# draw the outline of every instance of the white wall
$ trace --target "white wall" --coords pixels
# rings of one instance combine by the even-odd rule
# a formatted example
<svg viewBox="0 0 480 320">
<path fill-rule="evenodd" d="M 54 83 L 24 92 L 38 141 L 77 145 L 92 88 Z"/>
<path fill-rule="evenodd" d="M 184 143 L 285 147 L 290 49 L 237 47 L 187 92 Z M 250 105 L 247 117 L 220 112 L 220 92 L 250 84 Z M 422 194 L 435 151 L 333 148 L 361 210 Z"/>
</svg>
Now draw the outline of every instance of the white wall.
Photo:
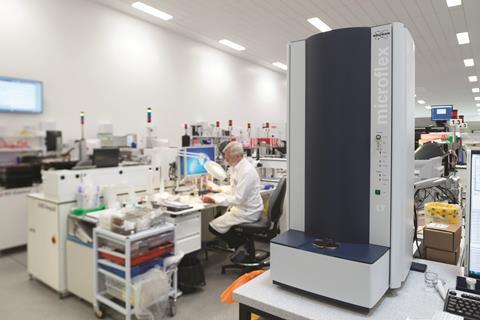
<svg viewBox="0 0 480 320">
<path fill-rule="evenodd" d="M 286 76 L 166 30 L 87 0 L 0 0 L 0 75 L 39 80 L 44 81 L 45 99 L 45 109 L 43 115 L 0 114 L 0 125 L 16 130 L 26 125 L 36 124 L 42 120 L 56 120 L 58 129 L 63 130 L 65 138 L 79 138 L 79 111 L 86 111 L 87 127 L 87 137 L 96 136 L 98 122 L 109 121 L 114 122 L 115 134 L 143 133 L 145 129 L 146 106 L 152 107 L 154 122 L 159 130 L 159 136 L 169 138 L 172 144 L 179 144 L 183 122 L 204 121 L 210 122 L 232 120 L 238 125 L 250 122 L 255 125 L 265 122 L 286 122 Z"/>
</svg>

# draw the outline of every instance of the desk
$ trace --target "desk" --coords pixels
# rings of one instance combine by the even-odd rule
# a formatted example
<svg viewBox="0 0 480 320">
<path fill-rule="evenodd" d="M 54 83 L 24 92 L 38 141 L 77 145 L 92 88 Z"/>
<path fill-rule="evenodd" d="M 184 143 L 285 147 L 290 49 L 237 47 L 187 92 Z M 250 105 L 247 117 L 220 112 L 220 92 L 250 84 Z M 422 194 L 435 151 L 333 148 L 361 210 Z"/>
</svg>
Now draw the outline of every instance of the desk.
<svg viewBox="0 0 480 320">
<path fill-rule="evenodd" d="M 183 202 L 193 207 L 192 208 L 174 212 L 166 211 L 165 213 L 167 216 L 166 221 L 172 224 L 176 227 L 175 238 L 175 252 L 177 253 L 181 251 L 186 254 L 200 250 L 202 245 L 202 232 L 207 232 L 208 228 L 208 224 L 205 222 L 210 222 L 216 214 L 212 216 L 208 216 L 207 220 L 203 219 L 205 211 L 212 209 L 216 211 L 218 204 L 212 204 L 202 203 L 198 197 L 193 196 L 189 196 Z M 273 191 L 271 190 L 261 190 L 261 194 L 265 201 L 266 197 Z M 207 239 L 206 235 L 203 235 L 203 239 Z"/>
<path fill-rule="evenodd" d="M 296 291 L 283 288 L 273 284 L 269 270 L 239 288 L 234 293 L 234 299 L 240 303 L 240 320 L 250 319 L 250 312 L 256 312 L 270 319 L 307 319 L 316 320 L 333 319 L 337 320 L 370 319 L 392 319 L 405 320 L 408 316 L 412 319 L 431 319 L 434 313 L 443 309 L 443 301 L 436 291 L 426 291 L 424 283 L 424 273 L 410 271 L 406 281 L 401 289 L 389 290 L 377 305 L 368 313 L 363 313 Z M 441 278 L 447 281 L 446 288 L 451 288 L 455 286 L 456 276 L 462 274 L 461 267 L 423 260 L 415 260 L 418 262 L 428 264 L 427 271 L 437 272 Z M 295 266 L 292 262 L 292 272 L 295 272 Z"/>
</svg>

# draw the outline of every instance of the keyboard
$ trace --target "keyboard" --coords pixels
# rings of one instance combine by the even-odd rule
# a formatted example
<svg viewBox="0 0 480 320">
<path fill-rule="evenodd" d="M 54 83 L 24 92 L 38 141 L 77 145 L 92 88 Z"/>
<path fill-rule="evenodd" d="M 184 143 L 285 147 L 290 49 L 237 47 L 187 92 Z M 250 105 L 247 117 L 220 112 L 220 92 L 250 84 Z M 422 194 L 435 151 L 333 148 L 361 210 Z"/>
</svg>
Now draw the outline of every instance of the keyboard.
<svg viewBox="0 0 480 320">
<path fill-rule="evenodd" d="M 444 311 L 463 317 L 468 320 L 480 320 L 480 295 L 465 292 L 457 290 L 450 289 L 447 293 L 444 306 Z"/>
</svg>

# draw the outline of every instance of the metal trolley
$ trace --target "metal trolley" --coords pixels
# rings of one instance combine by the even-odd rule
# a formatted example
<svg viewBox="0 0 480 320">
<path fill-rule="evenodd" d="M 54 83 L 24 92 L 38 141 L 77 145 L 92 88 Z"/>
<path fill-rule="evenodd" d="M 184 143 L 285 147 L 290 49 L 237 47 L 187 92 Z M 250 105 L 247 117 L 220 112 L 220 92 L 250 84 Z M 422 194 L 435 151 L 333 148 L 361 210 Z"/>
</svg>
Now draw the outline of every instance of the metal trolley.
<svg viewBox="0 0 480 320">
<path fill-rule="evenodd" d="M 166 233 L 170 233 L 174 232 L 175 228 L 172 224 L 167 223 L 147 230 L 130 235 L 123 235 L 99 228 L 94 228 L 93 239 L 93 247 L 95 255 L 94 284 L 95 292 L 94 313 L 99 318 L 104 318 L 104 310 L 103 306 L 107 306 L 124 315 L 126 320 L 132 319 L 134 308 L 132 302 L 133 292 L 132 279 L 133 279 L 131 262 L 132 244 L 138 241 Z M 169 296 L 168 314 L 173 317 L 176 312 L 176 300 L 178 296 L 177 283 L 177 266 L 175 265 L 164 269 L 171 280 L 171 290 Z M 107 277 L 125 284 L 125 290 L 124 303 L 118 302 L 118 299 L 113 298 L 106 292 L 105 283 Z M 102 248 L 99 244 L 106 241 L 124 247 L 124 254 Z M 124 261 L 124 265 L 115 263 L 106 259 L 99 257 L 102 253 L 106 253 Z"/>
</svg>

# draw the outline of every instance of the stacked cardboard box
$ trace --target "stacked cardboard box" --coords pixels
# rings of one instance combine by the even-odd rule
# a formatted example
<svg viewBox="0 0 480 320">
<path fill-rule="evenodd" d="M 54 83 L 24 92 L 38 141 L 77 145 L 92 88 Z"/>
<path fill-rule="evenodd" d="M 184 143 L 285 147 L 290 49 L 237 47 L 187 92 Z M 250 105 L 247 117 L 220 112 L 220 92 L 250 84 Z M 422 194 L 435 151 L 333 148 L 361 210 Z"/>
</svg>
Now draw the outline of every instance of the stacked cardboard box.
<svg viewBox="0 0 480 320">
<path fill-rule="evenodd" d="M 462 229 L 460 224 L 453 224 L 431 223 L 424 228 L 424 238 L 423 245 L 425 249 L 425 253 L 426 259 L 451 264 L 456 264 L 459 258 Z"/>
</svg>

